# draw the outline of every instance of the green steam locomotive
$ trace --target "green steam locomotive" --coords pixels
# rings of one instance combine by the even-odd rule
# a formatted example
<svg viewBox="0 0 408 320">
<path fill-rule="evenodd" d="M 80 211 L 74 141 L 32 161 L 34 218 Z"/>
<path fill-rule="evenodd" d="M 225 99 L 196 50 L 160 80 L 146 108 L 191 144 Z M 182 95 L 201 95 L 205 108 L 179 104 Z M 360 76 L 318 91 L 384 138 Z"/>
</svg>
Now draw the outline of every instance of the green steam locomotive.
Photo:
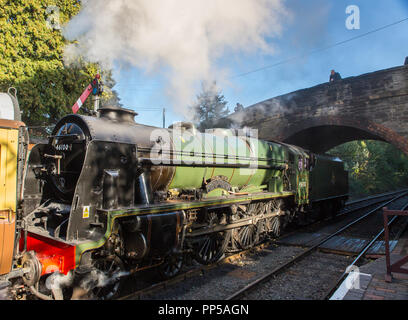
<svg viewBox="0 0 408 320">
<path fill-rule="evenodd" d="M 180 271 L 186 258 L 193 258 L 201 264 L 216 263 L 225 253 L 248 249 L 268 237 L 278 237 L 289 223 L 301 224 L 327 217 L 342 208 L 348 196 L 348 174 L 340 160 L 311 153 L 298 147 L 274 141 L 261 141 L 248 132 L 231 129 L 213 129 L 204 133 L 198 132 L 191 123 L 178 123 L 165 130 L 139 124 L 134 121 L 135 112 L 117 107 L 100 108 L 98 117 L 70 115 L 60 120 L 46 144 L 38 144 L 31 151 L 24 175 L 22 200 L 17 219 L 19 219 L 13 269 L 7 278 L 42 299 L 65 299 L 71 297 L 77 286 L 100 298 L 112 298 L 117 292 L 124 275 L 151 268 L 157 268 L 163 277 L 172 277 Z M 63 276 L 62 286 L 45 285 Z M 96 281 L 103 276 L 106 281 Z"/>
</svg>

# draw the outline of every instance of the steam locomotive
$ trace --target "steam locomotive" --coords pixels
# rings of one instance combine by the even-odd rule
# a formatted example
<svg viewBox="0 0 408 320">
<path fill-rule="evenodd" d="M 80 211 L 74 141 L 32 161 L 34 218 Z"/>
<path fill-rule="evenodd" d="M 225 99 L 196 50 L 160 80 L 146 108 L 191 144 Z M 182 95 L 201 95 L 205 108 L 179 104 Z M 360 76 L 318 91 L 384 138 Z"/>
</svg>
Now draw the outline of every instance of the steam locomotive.
<svg viewBox="0 0 408 320">
<path fill-rule="evenodd" d="M 69 115 L 60 120 L 46 143 L 35 145 L 28 154 L 24 124 L 14 125 L 13 154 L 16 184 L 9 190 L 15 190 L 16 200 L 15 206 L 6 203 L 8 216 L 0 220 L 0 236 L 7 240 L 1 249 L 0 262 L 0 283 L 7 287 L 14 297 L 31 296 L 49 300 L 76 298 L 78 288 L 86 292 L 86 298 L 110 299 L 116 295 L 125 276 L 149 268 L 156 268 L 163 277 L 172 277 L 180 271 L 187 256 L 208 265 L 217 261 L 228 252 L 246 250 L 268 237 L 278 237 L 287 224 L 305 222 L 324 218 L 340 209 L 348 198 L 348 175 L 341 161 L 328 156 L 315 154 L 298 147 L 278 142 L 259 140 L 249 134 L 230 129 L 213 129 L 202 134 L 191 123 L 177 123 L 167 129 L 162 129 L 135 123 L 135 111 L 117 107 L 102 107 L 97 116 Z M 2 141 L 2 152 L 11 142 Z"/>
</svg>

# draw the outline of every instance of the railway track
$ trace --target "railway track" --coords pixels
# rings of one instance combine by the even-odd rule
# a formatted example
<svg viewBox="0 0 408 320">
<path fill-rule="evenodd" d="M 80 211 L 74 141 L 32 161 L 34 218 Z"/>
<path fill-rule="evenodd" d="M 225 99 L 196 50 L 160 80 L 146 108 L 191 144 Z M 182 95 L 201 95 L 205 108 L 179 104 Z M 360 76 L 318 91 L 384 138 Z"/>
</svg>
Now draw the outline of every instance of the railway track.
<svg viewBox="0 0 408 320">
<path fill-rule="evenodd" d="M 173 291 L 177 292 L 177 286 L 184 282 L 190 282 L 195 283 L 194 279 L 201 279 L 212 272 L 217 272 L 217 269 L 226 269 L 234 263 L 239 265 L 240 261 L 255 255 L 263 256 L 272 254 L 278 250 L 284 257 L 287 251 L 289 256 L 284 259 L 285 261 L 274 267 L 272 271 L 260 277 L 233 293 L 224 296 L 222 299 L 233 300 L 240 299 L 253 289 L 302 260 L 309 256 L 314 252 L 318 252 L 320 243 L 306 250 L 298 248 L 290 248 L 282 246 L 276 246 L 276 240 L 271 240 L 245 251 L 231 255 L 212 265 L 194 267 L 169 280 L 151 284 L 138 289 L 134 292 L 121 296 L 118 300 L 153 299 L 157 298 L 162 299 L 171 299 L 171 294 L 162 296 L 165 291 Z M 407 190 L 383 194 L 347 203 L 345 210 L 339 213 L 337 220 L 368 207 L 376 206 L 374 208 L 355 219 L 354 223 L 349 223 L 345 226 L 330 236 L 324 239 L 323 243 L 355 224 L 365 219 L 380 208 L 391 203 L 407 194 Z M 321 226 L 327 225 L 331 222 L 327 221 L 316 223 Z M 239 275 L 237 269 L 230 272 L 228 270 L 219 272 L 235 273 Z M 349 258 L 344 264 L 345 267 L 350 263 Z M 250 270 L 246 273 L 251 275 Z M 245 277 L 245 270 L 242 277 Z M 335 273 L 337 278 L 339 273 Z M 280 262 L 278 258 L 276 262 Z M 208 297 L 201 297 L 207 299 Z"/>
<path fill-rule="evenodd" d="M 338 215 L 343 215 L 355 210 L 356 210 L 376 204 L 380 202 L 385 201 L 405 192 L 408 191 L 408 189 L 404 189 L 400 190 L 376 195 L 356 200 L 351 201 L 347 201 L 345 209 L 341 210 Z"/>
<path fill-rule="evenodd" d="M 403 192 L 385 203 L 383 203 L 362 216 L 347 224 L 306 250 L 302 252 L 292 259 L 269 272 L 260 278 L 257 279 L 228 297 L 226 300 L 236 300 L 244 298 L 252 298 L 249 296 L 251 292 L 274 277 L 283 272 L 287 272 L 292 266 L 308 257 L 312 254 L 318 252 L 318 249 L 325 243 L 334 237 L 340 234 L 371 216 L 380 210 L 385 206 L 391 204 L 397 200 L 407 196 L 408 192 Z M 382 230 L 374 235 L 369 243 L 361 250 L 356 258 L 352 262 L 349 267 L 356 265 L 362 259 L 369 249 L 381 235 L 384 230 Z M 347 274 L 345 270 L 340 278 L 335 283 L 322 298 L 324 299 L 328 299 L 338 286 L 345 278 Z M 408 207 L 408 198 L 404 200 L 404 204 L 396 208 L 397 210 L 402 209 L 402 210 Z"/>
<path fill-rule="evenodd" d="M 368 210 L 379 204 L 384 203 L 389 200 L 405 192 L 408 192 L 408 189 L 404 189 L 396 191 L 380 194 L 352 201 L 347 202 L 344 209 L 340 210 L 335 217 L 322 220 L 313 223 L 294 230 L 289 230 L 284 233 L 279 239 L 304 231 L 315 232 L 325 226 L 329 225 L 333 225 L 335 222 L 344 220 L 345 218 L 349 218 L 351 222 L 355 217 L 356 219 L 360 213 L 362 215 L 366 212 L 363 210 Z"/>
<path fill-rule="evenodd" d="M 375 243 L 379 239 L 383 236 L 385 231 L 384 226 L 380 231 L 373 236 L 368 244 L 364 246 L 364 247 L 353 261 L 348 267 L 348 270 L 346 270 L 332 286 L 325 295 L 324 299 L 330 299 L 339 287 L 349 274 L 349 272 L 346 272 L 355 266 L 364 259 L 367 254 L 369 250 Z M 405 227 L 397 229 L 397 235 L 393 235 L 397 238 L 402 234 L 407 225 L 407 221 L 401 224 Z M 398 216 L 394 216 L 388 223 L 389 229 L 396 221 L 400 220 Z M 408 207 L 408 201 L 406 204 L 396 210 L 406 210 Z"/>
</svg>

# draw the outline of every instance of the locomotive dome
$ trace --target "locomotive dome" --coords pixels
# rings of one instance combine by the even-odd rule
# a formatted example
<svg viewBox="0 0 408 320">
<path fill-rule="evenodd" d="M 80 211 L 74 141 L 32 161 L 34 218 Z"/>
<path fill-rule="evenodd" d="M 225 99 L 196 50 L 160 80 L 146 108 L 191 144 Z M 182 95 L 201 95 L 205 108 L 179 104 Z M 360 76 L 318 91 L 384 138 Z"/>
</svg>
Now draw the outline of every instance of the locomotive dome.
<svg viewBox="0 0 408 320">
<path fill-rule="evenodd" d="M 138 115 L 135 111 L 117 106 L 104 106 L 98 110 L 99 114 L 99 117 L 102 118 L 114 121 L 121 122 L 135 123 L 134 118 L 134 117 Z"/>
</svg>

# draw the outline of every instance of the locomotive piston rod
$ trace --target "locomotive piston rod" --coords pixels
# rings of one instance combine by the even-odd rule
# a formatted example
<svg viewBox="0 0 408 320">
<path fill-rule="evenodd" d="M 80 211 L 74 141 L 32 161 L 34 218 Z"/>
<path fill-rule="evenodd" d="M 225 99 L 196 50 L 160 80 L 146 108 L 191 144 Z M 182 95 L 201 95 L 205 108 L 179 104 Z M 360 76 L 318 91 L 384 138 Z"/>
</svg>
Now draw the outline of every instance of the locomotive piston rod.
<svg viewBox="0 0 408 320">
<path fill-rule="evenodd" d="M 228 224 L 221 224 L 214 227 L 208 228 L 207 227 L 198 229 L 191 232 L 186 233 L 186 237 L 193 237 L 200 236 L 212 233 L 220 232 L 229 230 L 245 226 L 258 224 L 257 223 L 258 221 L 277 216 L 280 214 L 272 213 L 271 214 L 267 214 L 260 217 L 252 217 L 244 219 L 242 219 L 236 222 Z"/>
</svg>

